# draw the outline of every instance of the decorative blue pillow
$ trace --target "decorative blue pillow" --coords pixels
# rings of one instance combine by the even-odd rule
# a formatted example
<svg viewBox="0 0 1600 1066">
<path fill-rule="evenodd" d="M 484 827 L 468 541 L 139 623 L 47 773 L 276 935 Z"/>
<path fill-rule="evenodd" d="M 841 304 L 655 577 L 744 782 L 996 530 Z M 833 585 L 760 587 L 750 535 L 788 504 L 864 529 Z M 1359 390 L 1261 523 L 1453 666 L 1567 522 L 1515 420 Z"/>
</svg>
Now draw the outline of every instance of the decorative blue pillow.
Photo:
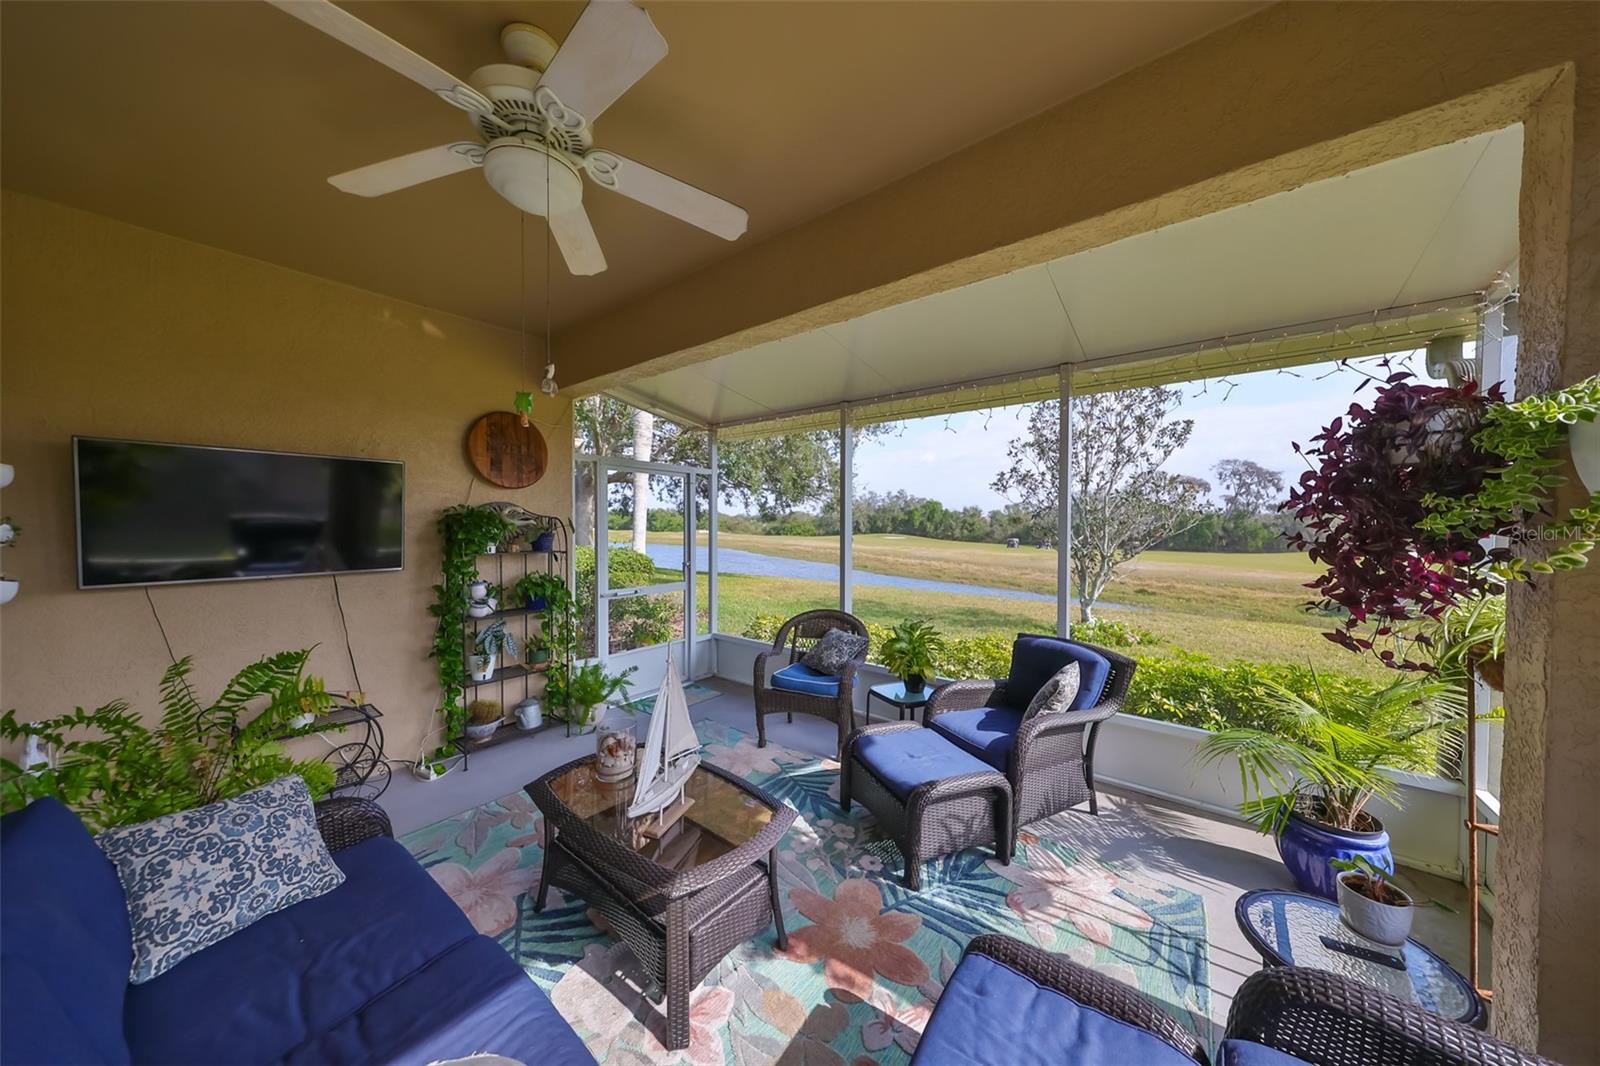
<svg viewBox="0 0 1600 1066">
<path fill-rule="evenodd" d="M 800 659 L 802 664 L 821 673 L 836 676 L 840 675 L 847 664 L 866 652 L 869 638 L 855 635 L 839 628 L 832 628 Z"/>
<path fill-rule="evenodd" d="M 126 896 L 133 940 L 132 983 L 140 984 L 160 975 L 185 958 L 278 910 L 335 889 L 345 879 L 318 832 L 311 798 L 302 777 L 286 776 L 235 798 L 103 832 L 96 841 L 114 864 Z"/>
</svg>

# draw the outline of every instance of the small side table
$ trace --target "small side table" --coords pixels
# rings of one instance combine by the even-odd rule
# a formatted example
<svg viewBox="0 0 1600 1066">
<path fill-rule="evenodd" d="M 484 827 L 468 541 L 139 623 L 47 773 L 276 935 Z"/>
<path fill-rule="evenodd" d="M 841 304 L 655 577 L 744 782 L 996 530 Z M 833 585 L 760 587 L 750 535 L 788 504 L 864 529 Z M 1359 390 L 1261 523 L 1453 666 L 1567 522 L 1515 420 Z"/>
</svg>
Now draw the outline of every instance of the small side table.
<svg viewBox="0 0 1600 1066">
<path fill-rule="evenodd" d="M 1236 903 L 1235 914 L 1239 927 L 1266 966 L 1301 966 L 1332 972 L 1415 1004 L 1451 1020 L 1483 1028 L 1488 1020 L 1483 1001 L 1469 982 L 1434 952 L 1412 938 L 1399 947 L 1380 944 L 1355 932 L 1343 922 L 1337 904 L 1308 894 L 1277 890 L 1258 890 L 1245 893 Z"/>
<path fill-rule="evenodd" d="M 908 693 L 902 680 L 871 686 L 866 699 L 866 711 L 867 723 L 871 724 L 872 700 L 877 698 L 898 710 L 898 720 L 905 720 L 909 711 L 911 720 L 915 721 L 917 709 L 924 709 L 938 686 L 931 683 L 925 683 L 924 688 L 916 693 Z"/>
</svg>

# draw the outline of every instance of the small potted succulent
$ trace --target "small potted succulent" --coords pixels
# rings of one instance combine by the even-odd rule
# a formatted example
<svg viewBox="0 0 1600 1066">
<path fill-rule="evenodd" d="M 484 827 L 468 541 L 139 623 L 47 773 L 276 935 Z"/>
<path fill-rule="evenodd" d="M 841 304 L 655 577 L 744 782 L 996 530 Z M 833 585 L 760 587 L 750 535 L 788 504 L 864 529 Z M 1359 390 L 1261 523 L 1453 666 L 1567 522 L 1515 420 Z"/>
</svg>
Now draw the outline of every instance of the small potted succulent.
<svg viewBox="0 0 1600 1066">
<path fill-rule="evenodd" d="M 501 654 L 513 659 L 519 652 L 518 640 L 506 627 L 505 620 L 498 620 L 480 630 L 474 636 L 473 648 L 468 657 L 468 669 L 473 681 L 488 681 L 499 666 Z"/>
<path fill-rule="evenodd" d="M 913 619 L 899 623 L 879 650 L 878 658 L 883 666 L 901 678 L 908 694 L 919 694 L 925 689 L 927 679 L 934 675 L 934 658 L 944 649 L 943 639 L 938 630 L 927 620 Z"/>
<path fill-rule="evenodd" d="M 1382 944 L 1397 947 L 1404 944 L 1410 934 L 1414 908 L 1423 904 L 1449 910 L 1447 906 L 1435 900 L 1416 900 L 1392 881 L 1393 871 L 1378 865 L 1361 855 L 1348 859 L 1333 859 L 1330 864 L 1337 872 L 1337 894 L 1341 915 L 1346 925 L 1362 936 Z"/>
<path fill-rule="evenodd" d="M 492 700 L 480 699 L 472 702 L 467 708 L 468 721 L 464 728 L 468 739 L 481 742 L 492 736 L 503 722 L 503 711 L 500 702 Z"/>
</svg>

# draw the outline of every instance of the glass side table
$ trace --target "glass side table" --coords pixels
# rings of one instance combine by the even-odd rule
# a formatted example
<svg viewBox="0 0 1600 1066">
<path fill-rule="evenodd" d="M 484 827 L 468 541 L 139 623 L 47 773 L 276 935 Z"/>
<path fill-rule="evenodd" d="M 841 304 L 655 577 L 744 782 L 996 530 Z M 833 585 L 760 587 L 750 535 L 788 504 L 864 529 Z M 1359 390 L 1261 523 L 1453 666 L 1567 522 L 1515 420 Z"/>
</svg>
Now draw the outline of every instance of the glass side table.
<svg viewBox="0 0 1600 1066">
<path fill-rule="evenodd" d="M 938 686 L 932 683 L 925 683 L 923 689 L 915 693 L 908 693 L 904 682 L 898 681 L 871 686 L 866 699 L 866 709 L 867 723 L 871 724 L 872 702 L 874 698 L 881 700 L 898 710 L 898 720 L 905 720 L 909 712 L 912 720 L 916 721 L 916 711 L 925 707 Z"/>
<path fill-rule="evenodd" d="M 1467 980 L 1430 949 L 1411 938 L 1399 947 L 1381 944 L 1360 935 L 1343 922 L 1336 903 L 1302 893 L 1277 890 L 1258 890 L 1245 893 L 1236 903 L 1235 914 L 1240 929 L 1267 966 L 1298 966 L 1324 970 L 1362 983 L 1450 1019 L 1483 1028 L 1488 1017 L 1482 999 Z"/>
</svg>

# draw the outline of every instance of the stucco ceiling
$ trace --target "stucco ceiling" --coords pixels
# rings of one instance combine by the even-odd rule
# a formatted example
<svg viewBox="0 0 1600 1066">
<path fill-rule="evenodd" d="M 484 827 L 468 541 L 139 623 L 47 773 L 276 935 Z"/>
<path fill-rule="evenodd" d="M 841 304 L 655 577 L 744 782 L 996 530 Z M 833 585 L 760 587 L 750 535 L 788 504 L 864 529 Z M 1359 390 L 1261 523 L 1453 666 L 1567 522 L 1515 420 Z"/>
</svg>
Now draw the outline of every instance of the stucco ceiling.
<svg viewBox="0 0 1600 1066">
<path fill-rule="evenodd" d="M 518 325 L 518 214 L 471 171 L 369 201 L 335 191 L 326 176 L 469 134 L 467 118 L 417 86 L 262 2 L 3 3 L 0 10 L 0 181 L 9 188 L 482 321 Z M 1265 6 L 1251 1 L 1189 3 L 646 3 L 669 46 L 669 56 L 596 123 L 597 142 L 729 199 L 749 210 L 749 233 L 733 245 L 591 186 L 585 197 L 611 269 L 588 279 L 555 271 L 552 314 L 557 328 L 606 310 L 836 207 Z M 462 78 L 499 56 L 497 29 L 509 20 L 533 21 L 560 38 L 582 10 L 579 3 L 470 0 L 463 2 L 368 2 L 349 5 L 360 17 Z M 529 322 L 543 325 L 545 223 L 527 219 Z"/>
<path fill-rule="evenodd" d="M 817 329 L 627 383 L 610 391 L 629 402 L 696 424 L 740 424 L 1012 376 L 1021 392 L 1006 386 L 912 404 L 984 406 L 1030 398 L 1040 371 L 1065 363 L 1106 366 L 1170 360 L 1188 345 L 1198 354 L 1225 348 L 1247 365 L 1281 337 L 1328 333 L 1328 349 L 1388 336 L 1405 348 L 1435 330 L 1456 331 L 1464 320 L 1457 297 L 1486 291 L 1517 258 L 1522 130 L 1520 126 L 1448 144 L 1028 268 L 876 311 L 849 322 Z M 1365 332 L 1379 318 L 1395 320 L 1378 335 Z"/>
</svg>

